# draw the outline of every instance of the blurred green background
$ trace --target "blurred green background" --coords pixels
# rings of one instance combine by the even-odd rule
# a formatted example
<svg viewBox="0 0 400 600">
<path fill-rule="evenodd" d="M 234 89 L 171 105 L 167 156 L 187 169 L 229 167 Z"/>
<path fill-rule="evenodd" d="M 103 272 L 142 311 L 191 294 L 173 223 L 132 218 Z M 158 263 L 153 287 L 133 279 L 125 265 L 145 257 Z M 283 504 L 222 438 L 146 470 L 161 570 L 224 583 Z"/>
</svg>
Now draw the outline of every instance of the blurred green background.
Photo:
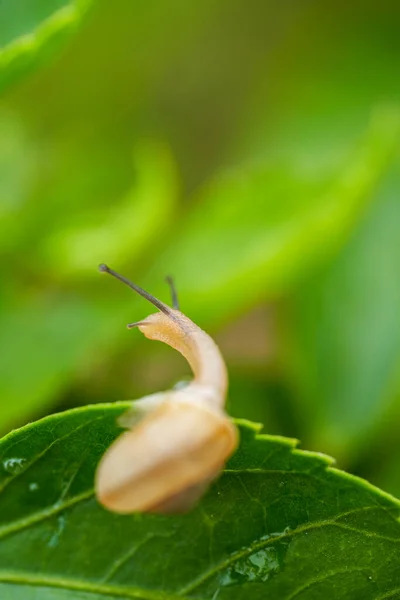
<svg viewBox="0 0 400 600">
<path fill-rule="evenodd" d="M 3 90 L 0 100 L 0 244 L 1 266 L 0 313 L 0 427 L 3 432 L 52 412 L 87 403 L 136 398 L 170 386 L 190 373 L 182 358 L 168 348 L 145 340 L 138 331 L 126 331 L 125 324 L 143 317 L 153 310 L 143 300 L 96 270 L 99 262 L 106 262 L 164 301 L 170 301 L 164 275 L 174 274 L 183 311 L 217 339 L 230 370 L 229 412 L 233 415 L 263 422 L 267 432 L 300 438 L 304 448 L 333 454 L 339 465 L 400 496 L 400 276 L 400 9 L 397 2 L 215 0 L 193 3 L 180 0 L 100 0 L 93 3 L 81 27 L 67 44 L 38 70 Z M 0 44 L 8 42 L 7 30 L 0 28 Z"/>
</svg>

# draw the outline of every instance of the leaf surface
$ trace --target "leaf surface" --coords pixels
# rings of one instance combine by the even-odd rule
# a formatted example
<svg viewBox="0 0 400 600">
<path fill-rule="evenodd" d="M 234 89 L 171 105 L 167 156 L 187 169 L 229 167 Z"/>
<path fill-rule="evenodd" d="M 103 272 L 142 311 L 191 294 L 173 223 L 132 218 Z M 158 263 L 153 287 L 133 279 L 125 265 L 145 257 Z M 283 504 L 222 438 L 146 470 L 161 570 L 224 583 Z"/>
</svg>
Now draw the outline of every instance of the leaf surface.
<svg viewBox="0 0 400 600">
<path fill-rule="evenodd" d="M 148 515 L 117 516 L 104 510 L 97 504 L 92 491 L 94 470 L 102 453 L 119 432 L 114 420 L 126 407 L 127 403 L 87 407 L 51 416 L 11 433 L 0 441 L 1 478 L 0 513 L 0 593 L 3 600 L 30 599 L 60 600 L 113 598 L 168 599 L 188 598 L 251 599 L 278 598 L 285 600 L 299 599 L 372 600 L 400 597 L 400 545 L 399 502 L 364 481 L 332 468 L 330 459 L 323 455 L 296 450 L 294 440 L 259 435 L 256 426 L 240 421 L 241 445 L 225 471 L 196 509 L 187 515 L 171 517 Z"/>
</svg>

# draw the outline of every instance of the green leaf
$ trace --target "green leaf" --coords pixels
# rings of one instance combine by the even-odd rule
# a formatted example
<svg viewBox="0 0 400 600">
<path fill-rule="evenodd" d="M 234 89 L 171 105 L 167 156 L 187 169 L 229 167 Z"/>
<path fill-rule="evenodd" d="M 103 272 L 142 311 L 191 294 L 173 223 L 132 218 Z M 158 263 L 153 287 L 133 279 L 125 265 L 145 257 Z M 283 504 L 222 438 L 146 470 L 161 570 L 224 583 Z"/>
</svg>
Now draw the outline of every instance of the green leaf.
<svg viewBox="0 0 400 600">
<path fill-rule="evenodd" d="M 107 324 L 104 302 L 92 307 L 87 301 L 64 294 L 38 294 L 21 300 L 15 290 L 13 295 L 1 297 L 0 328 L 1 355 L 0 366 L 0 396 L 8 399 L 0 404 L 0 420 L 2 432 L 11 425 L 20 424 L 21 420 L 48 406 L 57 394 L 61 386 L 68 384 L 71 371 L 87 363 L 89 356 L 95 355 L 97 342 Z"/>
<path fill-rule="evenodd" d="M 359 451 L 371 442 L 371 435 L 382 423 L 383 416 L 393 401 L 393 392 L 398 386 L 398 368 L 400 356 L 400 280 L 398 276 L 398 267 L 400 260 L 400 247 L 398 241 L 398 224 L 400 217 L 400 203 L 398 197 L 400 178 L 400 163 L 380 187 L 376 195 L 376 203 L 362 223 L 359 229 L 334 262 L 307 282 L 295 296 L 292 314 L 292 351 L 291 356 L 292 376 L 302 397 L 306 424 L 313 446 L 349 459 L 351 453 Z"/>
<path fill-rule="evenodd" d="M 86 207 L 80 207 L 75 213 L 70 210 L 44 240 L 39 251 L 43 262 L 57 277 L 71 276 L 98 277 L 96 266 L 105 260 L 114 265 L 128 262 L 130 270 L 151 247 L 156 245 L 155 241 L 169 228 L 177 212 L 178 178 L 174 161 L 168 146 L 159 142 L 145 141 L 137 143 L 134 153 L 134 183 L 124 198 L 114 201 L 111 210 L 109 200 L 104 207 L 99 206 L 95 214 Z"/>
<path fill-rule="evenodd" d="M 81 20 L 92 0 L 38 0 L 24 1 L 4 0 L 0 5 L 0 92 L 17 79 L 49 59 L 59 48 L 70 34 L 74 31 Z"/>
<path fill-rule="evenodd" d="M 0 108 L 0 252 L 3 254 L 19 244 L 24 233 L 24 228 L 22 224 L 21 215 L 26 208 L 29 190 L 34 180 L 35 166 L 35 151 L 32 143 L 28 136 L 23 124 L 16 114 L 4 108 Z"/>
<path fill-rule="evenodd" d="M 266 297 L 271 297 L 293 285 L 302 274 L 340 249 L 370 201 L 376 186 L 386 171 L 396 149 L 400 122 L 400 110 L 383 108 L 375 113 L 362 139 L 347 146 L 340 159 L 321 164 L 294 154 L 272 156 L 258 164 L 234 169 L 210 184 L 201 197 L 201 201 L 185 220 L 151 273 L 152 281 L 162 278 L 166 263 L 171 271 L 178 274 L 180 290 L 195 320 L 219 322 Z"/>
<path fill-rule="evenodd" d="M 250 599 L 278 598 L 282 600 L 378 600 L 400 598 L 400 502 L 363 481 L 333 468 L 330 459 L 323 455 L 295 450 L 295 441 L 284 438 L 258 435 L 256 426 L 240 421 L 241 445 L 222 476 L 195 510 L 186 515 L 173 517 L 150 515 L 119 516 L 106 511 L 97 504 L 92 491 L 94 470 L 101 455 L 118 433 L 114 418 L 127 408 L 126 404 L 98 405 L 51 416 L 11 433 L 0 441 L 0 593 L 3 600 L 30 599 L 60 600 L 116 598 L 154 600 L 186 598 L 211 599 Z"/>
<path fill-rule="evenodd" d="M 0 299 L 0 396 L 9 400 L 0 404 L 0 421 L 3 433 L 10 425 L 20 425 L 22 420 L 51 405 L 62 387 L 70 383 L 72 374 L 91 365 L 122 336 L 133 344 L 140 337 L 126 335 L 125 323 L 134 320 L 135 302 L 141 303 L 133 294 L 124 294 L 122 289 L 102 280 L 96 266 L 105 259 L 113 265 L 129 260 L 130 270 L 152 243 L 155 247 L 154 237 L 159 237 L 171 222 L 176 211 L 177 179 L 169 151 L 161 144 L 145 142 L 138 146 L 135 156 L 135 183 L 124 198 L 113 205 L 113 210 L 98 208 L 99 218 L 95 227 L 92 212 L 80 211 L 70 216 L 69 226 L 60 227 L 36 243 L 40 257 L 36 270 L 43 269 L 55 278 L 75 278 L 73 291 L 60 287 L 53 283 L 51 290 L 38 292 L 20 285 Z M 22 216 L 15 206 L 4 221 L 0 210 L 0 228 L 4 228 L 5 244 L 9 240 L 7 233 L 21 230 Z M 89 278 L 94 279 L 98 294 L 77 287 L 76 279 L 80 276 L 87 282 Z M 164 283 L 164 296 L 169 291 Z M 115 289 L 115 299 L 109 297 Z M 21 378 L 21 367 L 25 372 Z"/>
</svg>

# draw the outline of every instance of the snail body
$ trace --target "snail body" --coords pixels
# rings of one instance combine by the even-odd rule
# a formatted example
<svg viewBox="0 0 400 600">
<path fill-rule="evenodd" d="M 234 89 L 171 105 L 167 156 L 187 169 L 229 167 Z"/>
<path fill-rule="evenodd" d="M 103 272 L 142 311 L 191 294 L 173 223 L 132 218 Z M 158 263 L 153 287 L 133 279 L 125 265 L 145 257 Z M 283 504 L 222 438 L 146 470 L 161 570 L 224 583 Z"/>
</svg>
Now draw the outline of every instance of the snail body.
<svg viewBox="0 0 400 600">
<path fill-rule="evenodd" d="M 95 489 L 99 502 L 109 510 L 119 513 L 146 512 L 168 513 L 183 512 L 190 509 L 224 467 L 225 462 L 237 447 L 238 439 L 237 429 L 225 413 L 224 407 L 228 381 L 226 367 L 219 349 L 213 340 L 178 309 L 169 307 L 104 265 L 100 265 L 100 270 L 105 271 L 124 282 L 155 305 L 160 311 L 127 327 L 136 327 L 149 339 L 161 341 L 178 350 L 188 360 L 195 378 L 185 387 L 149 395 L 134 402 L 132 407 L 118 419 L 119 424 L 129 429 L 116 439 L 101 459 L 96 472 Z M 177 297 L 173 289 L 174 305 Z"/>
</svg>

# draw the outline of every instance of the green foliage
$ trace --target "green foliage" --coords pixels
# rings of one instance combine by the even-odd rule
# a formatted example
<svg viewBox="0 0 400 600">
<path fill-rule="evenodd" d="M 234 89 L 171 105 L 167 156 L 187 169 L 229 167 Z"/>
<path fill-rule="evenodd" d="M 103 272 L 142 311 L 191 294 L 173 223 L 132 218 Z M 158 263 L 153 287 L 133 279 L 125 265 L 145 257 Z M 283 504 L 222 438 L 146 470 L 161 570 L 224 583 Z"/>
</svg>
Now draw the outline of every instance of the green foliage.
<svg viewBox="0 0 400 600">
<path fill-rule="evenodd" d="M 363 481 L 333 469 L 325 456 L 297 451 L 290 438 L 259 436 L 253 427 L 241 421 L 242 445 L 223 475 L 193 514 L 170 518 L 147 516 L 117 517 L 99 508 L 92 495 L 93 472 L 99 457 L 118 432 L 114 420 L 123 405 L 84 408 L 45 419 L 9 434 L 11 429 L 57 409 L 135 397 L 171 386 L 183 373 L 173 354 L 123 327 L 149 313 L 143 300 L 96 273 L 97 264 L 105 261 L 168 303 L 165 275 L 175 276 L 183 311 L 216 337 L 231 372 L 228 406 L 235 416 L 262 419 L 267 432 L 300 438 L 304 447 L 333 454 L 348 469 L 399 495 L 400 488 L 398 427 L 400 390 L 399 179 L 400 96 L 397 1 L 364 3 L 362 13 L 350 3 L 276 3 L 210 0 L 199 3 L 172 1 L 2 0 L 0 10 L 0 410 L 2 462 L 0 508 L 0 597 L 5 599 L 130 598 L 279 598 L 359 600 L 399 598 L 398 502 Z"/>
<path fill-rule="evenodd" d="M 9 309 L 0 314 L 1 341 L 7 351 L 0 365 L 0 394 L 10 400 L 0 406 L 1 423 L 16 422 L 19 414 L 47 406 L 59 388 L 64 385 L 70 373 L 77 369 L 88 353 L 94 356 L 99 343 L 106 339 L 110 340 L 122 329 L 121 310 L 117 302 L 111 305 L 100 299 L 90 302 L 85 298 L 75 298 L 73 294 L 58 293 L 50 294 L 37 290 L 25 294 L 19 289 L 5 295 L 4 303 Z M 120 202 L 113 216 L 105 209 L 96 217 L 66 224 L 64 214 L 58 227 L 55 223 L 48 239 L 44 238 L 38 249 L 41 264 L 58 278 L 99 277 L 95 266 L 106 256 L 114 263 L 122 256 L 129 256 L 132 261 L 148 248 L 151 239 L 158 236 L 170 223 L 176 203 L 176 177 L 169 153 L 163 148 L 145 144 L 135 152 L 136 184 Z M 21 226 L 21 218 L 32 219 L 29 207 L 20 206 L 21 212 L 4 212 L 4 222 L 11 230 Z M 127 322 L 133 313 L 125 309 Z M 21 378 L 21 364 L 24 365 L 24 374 Z M 14 235 L 9 243 L 16 242 Z"/>
<path fill-rule="evenodd" d="M 127 405 L 120 404 L 84 408 L 49 417 L 9 434 L 0 443 L 1 476 L 0 523 L 0 586 L 2 599 L 42 597 L 48 599 L 111 597 L 132 598 L 264 598 L 268 596 L 285 600 L 298 597 L 305 600 L 317 598 L 354 599 L 396 598 L 400 587 L 399 558 L 400 527 L 399 523 L 400 503 L 363 481 L 332 468 L 330 459 L 323 455 L 296 450 L 294 440 L 258 434 L 256 427 L 240 421 L 241 445 L 222 476 L 197 508 L 189 514 L 177 517 L 146 515 L 116 516 L 104 510 L 96 503 L 92 489 L 94 470 L 102 453 L 117 434 L 115 419 Z"/>
<path fill-rule="evenodd" d="M 46 61 L 59 49 L 68 37 L 76 28 L 87 8 L 91 0 L 40 0 L 17 2 L 6 0 L 0 4 L 0 91 L 2 91 L 9 85 Z"/>
<path fill-rule="evenodd" d="M 162 261 L 157 261 L 152 276 L 157 275 L 161 280 L 165 263 L 179 275 L 179 284 L 194 318 L 201 322 L 221 322 L 264 297 L 268 298 L 286 289 L 314 264 L 326 260 L 341 247 L 370 200 L 376 186 L 391 164 L 398 149 L 398 138 L 400 131 L 400 111 L 383 109 L 378 111 L 364 135 L 344 152 L 339 164 L 325 164 L 308 168 L 297 160 L 294 152 L 283 157 L 274 155 L 263 160 L 256 166 L 234 168 L 214 181 L 201 193 L 198 205 L 184 221 L 180 232 L 163 252 Z M 199 256 L 207 267 L 197 272 Z M 208 305 L 213 307 L 211 316 Z"/>
<path fill-rule="evenodd" d="M 325 442 L 345 457 L 355 450 L 354 446 L 369 444 L 366 433 L 372 433 L 381 423 L 393 400 L 393 389 L 396 385 L 400 348 L 400 326 L 398 316 L 400 300 L 400 284 L 397 272 L 400 258 L 397 227 L 400 217 L 400 205 L 395 191 L 400 183 L 398 165 L 379 189 L 374 208 L 363 222 L 358 232 L 328 269 L 315 275 L 295 298 L 293 314 L 294 370 L 304 398 L 310 399 L 304 417 L 314 419 L 314 445 L 318 447 Z"/>
<path fill-rule="evenodd" d="M 343 244 L 391 158 L 399 128 L 398 113 L 385 111 L 375 118 L 363 138 L 345 159 L 343 168 L 309 172 L 294 164 L 268 161 L 261 167 L 250 169 L 238 168 L 206 189 L 198 206 L 182 219 L 181 230 L 166 243 L 160 260 L 156 258 L 149 276 L 143 278 L 143 285 L 152 289 L 151 281 L 162 282 L 166 263 L 172 272 L 179 273 L 179 288 L 194 320 L 210 327 L 240 312 L 260 299 L 283 291 L 314 263 L 326 259 Z M 130 322 L 134 306 L 127 311 L 119 302 L 106 305 L 97 297 L 90 300 L 65 298 L 58 294 L 50 297 L 36 291 L 29 300 L 11 296 L 7 301 L 15 306 L 5 313 L 0 335 L 7 354 L 1 366 L 0 388 L 3 396 L 11 400 L 0 408 L 3 424 L 14 422 L 21 409 L 29 411 L 46 406 L 84 357 L 107 337 L 111 340 L 117 335 L 115 315 Z M 177 187 L 173 165 L 165 149 L 144 143 L 136 152 L 136 183 L 111 211 L 106 206 L 95 215 L 78 212 L 75 217 L 65 216 L 68 205 L 60 206 L 51 229 L 36 245 L 36 253 L 49 277 L 65 280 L 98 277 L 94 267 L 106 256 L 111 265 L 120 263 L 128 256 L 133 265 L 150 248 L 151 242 L 167 232 L 178 209 L 176 201 Z M 21 206 L 21 213 L 4 214 L 9 226 L 21 227 L 21 220 L 35 218 L 27 207 Z M 26 365 L 23 379 L 20 374 L 20 363 Z M 199 256 L 206 268 L 198 270 Z M 251 211 L 245 200 L 252 197 Z M 221 245 L 232 249 L 228 253 L 221 250 Z"/>
</svg>

